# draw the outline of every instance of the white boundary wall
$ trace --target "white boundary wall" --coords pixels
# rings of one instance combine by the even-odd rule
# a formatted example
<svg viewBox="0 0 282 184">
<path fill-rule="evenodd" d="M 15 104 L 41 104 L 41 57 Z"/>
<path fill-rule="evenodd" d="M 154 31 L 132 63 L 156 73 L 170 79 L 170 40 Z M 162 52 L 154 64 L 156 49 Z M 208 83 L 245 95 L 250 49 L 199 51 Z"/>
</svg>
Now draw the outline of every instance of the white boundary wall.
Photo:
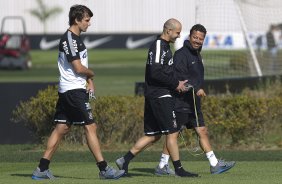
<svg viewBox="0 0 282 184">
<path fill-rule="evenodd" d="M 47 34 L 58 33 L 64 32 L 68 26 L 68 12 L 71 5 L 78 4 L 83 4 L 89 7 L 93 11 L 94 15 L 91 26 L 88 31 L 90 33 L 154 33 L 162 31 L 163 23 L 168 19 L 173 17 L 179 20 L 183 23 L 183 29 L 188 30 L 191 25 L 195 22 L 195 0 L 177 0 L 173 1 L 169 0 L 42 0 L 49 7 L 59 6 L 64 10 L 60 14 L 55 17 L 50 18 L 47 22 Z M 32 16 L 29 12 L 30 9 L 34 9 L 38 7 L 37 0 L 0 0 L 0 5 L 1 9 L 0 14 L 0 22 L 4 16 L 23 16 L 26 21 L 27 27 L 27 32 L 30 34 L 43 34 L 43 26 L 36 17 Z M 15 29 L 17 29 L 17 25 L 14 25 Z"/>
<path fill-rule="evenodd" d="M 87 31 L 90 33 L 156 33 L 161 32 L 164 21 L 173 17 L 180 20 L 183 25 L 183 31 L 188 31 L 193 24 L 198 23 L 202 23 L 206 27 L 208 31 L 217 32 L 240 32 L 241 30 L 237 12 L 234 7 L 234 0 L 145 0 L 42 0 L 49 7 L 59 6 L 63 9 L 62 13 L 54 17 L 50 18 L 47 22 L 47 34 L 51 34 L 62 33 L 68 27 L 68 12 L 71 5 L 78 4 L 83 4 L 87 6 L 94 12 L 94 16 L 92 20 L 92 27 Z M 242 8 L 243 17 L 247 17 L 246 22 L 249 31 L 255 32 L 267 31 L 270 18 L 273 24 L 280 21 L 280 15 L 274 14 L 281 6 L 280 0 L 239 0 L 246 3 L 239 7 Z M 27 30 L 29 34 L 43 34 L 43 26 L 36 17 L 32 16 L 28 11 L 38 7 L 37 0 L 0 0 L 0 22 L 6 15 L 21 16 L 25 18 L 27 26 Z M 263 11 L 267 11 L 268 18 L 264 15 Z M 276 2 L 271 7 L 269 2 Z M 269 7 L 265 8 L 264 4 Z"/>
<path fill-rule="evenodd" d="M 92 26 L 88 29 L 88 33 L 93 34 L 130 33 L 160 33 L 164 22 L 168 19 L 173 17 L 181 21 L 183 25 L 182 39 L 188 36 L 190 27 L 196 23 L 201 23 L 207 28 L 208 32 L 205 48 L 223 48 L 238 49 L 245 48 L 245 43 L 240 25 L 238 14 L 234 6 L 234 0 L 177 0 L 173 1 L 169 0 L 42 0 L 49 7 L 60 7 L 63 11 L 58 15 L 47 20 L 47 34 L 62 34 L 68 27 L 68 12 L 71 5 L 78 4 L 83 4 L 89 7 L 93 12 Z M 256 37 L 265 33 L 269 27 L 270 23 L 281 23 L 282 11 L 282 5 L 281 0 L 239 0 L 243 16 L 246 22 L 252 43 L 254 44 Z M 0 21 L 6 16 L 22 16 L 26 20 L 27 34 L 43 34 L 43 25 L 38 19 L 30 14 L 29 10 L 38 8 L 37 0 L 0 0 Z M 20 30 L 20 25 L 16 22 L 7 25 L 8 29 L 18 31 Z M 231 37 L 237 45 L 225 45 L 225 39 Z M 184 42 L 180 39 L 176 45 L 180 46 Z"/>
</svg>

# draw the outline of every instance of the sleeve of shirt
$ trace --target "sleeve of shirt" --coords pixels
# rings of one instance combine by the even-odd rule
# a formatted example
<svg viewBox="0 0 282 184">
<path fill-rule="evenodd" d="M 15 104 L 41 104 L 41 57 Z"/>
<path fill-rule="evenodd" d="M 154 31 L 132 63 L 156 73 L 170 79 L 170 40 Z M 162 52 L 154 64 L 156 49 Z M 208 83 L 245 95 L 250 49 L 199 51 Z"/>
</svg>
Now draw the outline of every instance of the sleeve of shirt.
<svg viewBox="0 0 282 184">
<path fill-rule="evenodd" d="M 188 68 L 186 58 L 184 58 L 182 54 L 181 53 L 181 52 L 176 51 L 174 55 L 174 74 L 176 79 L 180 81 L 187 80 L 189 79 L 188 73 Z M 189 84 L 189 81 L 188 82 Z"/>
<path fill-rule="evenodd" d="M 63 44 L 63 48 L 64 52 L 66 55 L 68 62 L 71 62 L 75 60 L 80 59 L 80 57 L 78 49 L 79 39 L 78 39 L 74 37 L 73 37 L 71 32 L 68 32 L 67 35 L 67 39 L 61 44 Z"/>
<path fill-rule="evenodd" d="M 194 88 L 196 92 L 202 87 L 202 79 L 198 78 L 200 77 L 200 74 L 196 75 L 192 75 L 191 72 L 191 70 L 189 68 L 189 62 L 186 57 L 182 52 L 180 49 L 178 52 L 177 50 L 174 56 L 174 74 L 177 79 L 182 81 L 184 80 L 188 80 L 188 83 L 192 85 Z"/>
<path fill-rule="evenodd" d="M 198 81 L 197 85 L 195 85 L 195 90 L 196 92 L 199 91 L 199 90 L 204 88 L 204 74 L 201 73 Z"/>
<path fill-rule="evenodd" d="M 177 87 L 179 83 L 179 81 L 172 75 L 165 73 L 162 62 L 163 63 L 161 60 L 164 59 L 161 57 L 164 49 L 162 47 L 161 40 L 157 40 L 156 43 L 155 53 L 154 51 L 153 54 L 153 61 L 151 67 L 151 71 L 150 69 L 151 75 L 153 80 L 163 86 L 167 86 L 168 87 L 172 90 L 175 90 Z"/>
</svg>

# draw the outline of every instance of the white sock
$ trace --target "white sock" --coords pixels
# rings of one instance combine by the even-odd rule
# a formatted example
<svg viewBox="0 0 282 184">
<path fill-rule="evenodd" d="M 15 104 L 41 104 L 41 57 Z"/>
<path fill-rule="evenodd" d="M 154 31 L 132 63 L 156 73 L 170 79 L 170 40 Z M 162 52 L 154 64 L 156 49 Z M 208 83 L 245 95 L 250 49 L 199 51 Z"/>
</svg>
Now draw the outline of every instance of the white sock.
<svg viewBox="0 0 282 184">
<path fill-rule="evenodd" d="M 167 165 L 170 157 L 171 156 L 163 153 L 162 154 L 160 160 L 159 167 L 162 168 L 166 165 Z"/>
<path fill-rule="evenodd" d="M 213 167 L 217 165 L 218 161 L 213 151 L 209 151 L 211 152 L 207 152 L 206 155 L 209 161 L 211 166 Z"/>
</svg>

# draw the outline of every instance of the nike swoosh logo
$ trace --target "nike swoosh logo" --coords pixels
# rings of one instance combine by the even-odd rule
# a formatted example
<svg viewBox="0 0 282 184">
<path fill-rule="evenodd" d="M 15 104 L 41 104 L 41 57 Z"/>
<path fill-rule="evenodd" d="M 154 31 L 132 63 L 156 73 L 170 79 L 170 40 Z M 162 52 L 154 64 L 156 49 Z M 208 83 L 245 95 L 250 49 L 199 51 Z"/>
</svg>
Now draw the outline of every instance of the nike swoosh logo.
<svg viewBox="0 0 282 184">
<path fill-rule="evenodd" d="M 87 49 L 94 48 L 105 43 L 110 41 L 111 39 L 112 41 L 112 36 L 106 36 L 108 37 L 101 38 L 93 41 L 89 41 L 89 39 L 90 38 L 86 37 L 85 36 L 84 43 L 87 48 Z"/>
<path fill-rule="evenodd" d="M 139 47 L 149 42 L 153 41 L 156 37 L 157 36 L 152 36 L 145 38 L 137 40 L 134 41 L 131 35 L 127 40 L 126 43 L 126 47 L 129 49 L 134 49 Z"/>
<path fill-rule="evenodd" d="M 43 50 L 47 50 L 52 48 L 58 45 L 60 40 L 61 39 L 57 39 L 52 41 L 46 41 L 46 38 L 45 37 L 41 39 L 40 44 L 40 48 Z"/>
</svg>

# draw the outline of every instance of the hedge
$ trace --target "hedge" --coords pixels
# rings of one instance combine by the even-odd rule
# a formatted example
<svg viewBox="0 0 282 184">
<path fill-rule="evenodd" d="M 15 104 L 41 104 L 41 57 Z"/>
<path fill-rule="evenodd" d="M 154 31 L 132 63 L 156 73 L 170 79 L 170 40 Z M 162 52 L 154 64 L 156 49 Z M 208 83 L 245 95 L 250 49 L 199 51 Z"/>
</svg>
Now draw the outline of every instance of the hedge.
<svg viewBox="0 0 282 184">
<path fill-rule="evenodd" d="M 265 134 L 272 127 L 281 127 L 281 114 L 282 100 L 279 96 L 271 95 L 257 95 L 248 91 L 244 93 L 236 95 L 229 94 L 221 95 L 209 95 L 202 100 L 202 106 L 205 122 L 208 127 L 212 141 L 221 142 L 223 140 L 228 144 L 233 145 L 250 140 L 259 142 L 263 140 Z M 143 135 L 143 121 L 144 97 L 140 96 L 102 96 L 91 102 L 92 109 L 98 126 L 98 136 L 103 144 L 109 145 L 117 143 L 126 144 L 133 144 L 139 137 Z M 15 122 L 23 123 L 32 130 L 40 142 L 48 137 L 54 125 L 52 122 L 57 98 L 57 86 L 49 86 L 47 89 L 39 91 L 37 95 L 24 102 L 20 103 L 13 112 L 13 116 L 12 120 Z M 73 127 L 71 132 L 64 139 L 74 143 L 86 144 L 82 127 Z"/>
</svg>

